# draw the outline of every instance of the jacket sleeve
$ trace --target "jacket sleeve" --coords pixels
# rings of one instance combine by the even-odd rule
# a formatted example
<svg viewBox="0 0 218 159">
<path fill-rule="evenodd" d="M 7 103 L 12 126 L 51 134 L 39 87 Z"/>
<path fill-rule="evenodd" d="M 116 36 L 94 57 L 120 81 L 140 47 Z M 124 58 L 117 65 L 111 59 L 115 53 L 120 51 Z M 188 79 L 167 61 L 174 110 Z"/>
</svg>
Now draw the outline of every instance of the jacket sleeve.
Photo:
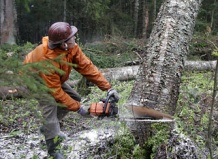
<svg viewBox="0 0 218 159">
<path fill-rule="evenodd" d="M 60 76 L 56 73 L 52 73 L 48 75 L 46 73 L 46 75 L 42 73 L 40 75 L 44 80 L 47 86 L 47 87 L 51 89 L 51 93 L 52 95 L 58 103 L 60 103 L 66 106 L 68 110 L 75 111 L 79 110 L 80 106 L 80 103 L 72 98 L 65 92 L 63 91 L 62 86 L 60 80 Z"/>
<path fill-rule="evenodd" d="M 76 45 L 75 48 L 75 55 L 73 57 L 72 61 L 75 65 L 76 63 L 76 67 L 74 67 L 74 69 L 85 77 L 91 82 L 95 84 L 102 90 L 107 90 L 111 88 L 111 86 L 110 84 L 98 69 L 92 62 L 82 51 L 78 45 Z"/>
</svg>

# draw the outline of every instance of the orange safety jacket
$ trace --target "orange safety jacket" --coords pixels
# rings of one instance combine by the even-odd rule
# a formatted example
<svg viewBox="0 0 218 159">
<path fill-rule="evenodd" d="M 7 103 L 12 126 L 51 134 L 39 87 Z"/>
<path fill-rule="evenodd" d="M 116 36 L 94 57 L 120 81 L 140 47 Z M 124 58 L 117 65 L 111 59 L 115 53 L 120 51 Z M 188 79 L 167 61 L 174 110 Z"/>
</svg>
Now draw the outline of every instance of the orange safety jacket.
<svg viewBox="0 0 218 159">
<path fill-rule="evenodd" d="M 65 56 L 62 56 L 60 61 L 55 60 L 57 61 L 52 62 L 53 65 L 59 69 L 64 71 L 66 73 L 62 74 L 61 74 L 56 71 L 51 71 L 51 72 L 47 74 L 41 72 L 38 74 L 42 77 L 46 84 L 48 88 L 52 89 L 51 93 L 57 102 L 67 106 L 68 109 L 72 111 L 77 111 L 80 107 L 80 103 L 77 101 L 71 98 L 67 93 L 63 91 L 62 87 L 61 87 L 64 82 L 69 79 L 69 74 L 71 73 L 72 67 L 78 72 L 88 79 L 90 81 L 95 84 L 102 90 L 107 90 L 111 88 L 110 84 L 105 78 L 102 74 L 97 68 L 91 61 L 88 57 L 87 58 L 80 48 L 77 43 L 73 48 L 66 51 L 56 48 L 52 50 L 48 48 L 48 37 L 43 37 L 42 40 L 42 44 L 38 46 L 32 51 L 28 54 L 26 56 L 24 60 L 24 64 L 32 63 L 47 60 L 51 60 L 56 58 L 60 56 L 61 55 L 65 54 Z M 66 63 L 72 63 L 76 65 L 77 66 L 72 66 Z"/>
</svg>

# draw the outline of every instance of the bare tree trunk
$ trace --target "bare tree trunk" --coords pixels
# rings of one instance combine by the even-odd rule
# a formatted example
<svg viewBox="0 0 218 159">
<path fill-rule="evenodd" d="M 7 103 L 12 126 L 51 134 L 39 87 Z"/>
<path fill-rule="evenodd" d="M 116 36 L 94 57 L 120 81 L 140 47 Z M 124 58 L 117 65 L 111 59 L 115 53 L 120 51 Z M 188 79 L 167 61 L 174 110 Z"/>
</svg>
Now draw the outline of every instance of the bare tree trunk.
<svg viewBox="0 0 218 159">
<path fill-rule="evenodd" d="M 145 39 L 147 39 L 148 30 L 149 20 L 149 12 L 148 5 L 149 4 L 145 3 L 146 7 L 145 5 L 145 24 L 144 28 L 145 26 L 143 37 Z"/>
<path fill-rule="evenodd" d="M 136 38 L 137 34 L 138 23 L 138 19 L 139 5 L 139 0 L 135 0 L 134 7 L 134 35 Z"/>
<path fill-rule="evenodd" d="M 215 9 L 215 6 L 214 8 L 212 9 L 211 14 L 211 18 L 210 27 L 212 31 L 213 29 L 213 27 L 214 23 L 213 25 L 214 21 Z M 216 4 L 216 0 L 214 0 L 214 7 L 215 5 Z"/>
<path fill-rule="evenodd" d="M 217 87 L 218 89 L 217 85 L 218 75 L 218 61 L 217 59 L 217 63 L 215 71 L 214 84 L 213 96 L 212 101 L 210 112 L 209 117 L 208 131 L 207 138 L 207 143 L 209 150 L 211 159 L 215 158 L 213 156 L 212 138 L 212 131 L 213 121 L 212 117 L 213 119 L 214 108 L 216 105 L 215 106 L 216 101 Z"/>
<path fill-rule="evenodd" d="M 184 69 L 184 62 L 188 53 L 188 46 L 191 39 L 195 24 L 195 20 L 202 1 L 203 0 L 196 0 L 192 1 L 188 0 L 165 0 L 162 4 L 154 26 L 145 50 L 142 63 L 139 68 L 138 75 L 127 103 L 126 102 L 126 106 L 140 106 L 150 108 L 169 114 L 174 115 L 178 98 L 179 92 L 179 88 L 181 80 L 181 76 Z M 139 144 L 144 144 L 147 140 L 148 136 L 147 135 L 149 130 L 144 129 L 140 131 L 137 127 L 142 127 L 145 123 L 135 123 L 130 125 L 130 130 L 139 130 L 133 135 L 137 138 L 143 141 L 138 140 Z"/>
<path fill-rule="evenodd" d="M 157 4 L 156 0 L 153 1 L 153 7 L 154 5 L 153 10 L 153 18 L 155 22 L 157 11 Z"/>
<path fill-rule="evenodd" d="M 140 66 L 138 74 L 139 75 L 136 81 L 128 102 L 128 105 L 133 105 L 144 106 L 159 110 L 168 112 L 170 114 L 174 114 L 178 97 L 179 88 L 180 80 L 181 75 L 184 68 L 184 64 L 185 58 L 188 53 L 188 44 L 191 38 L 195 23 L 195 19 L 202 0 L 195 1 L 181 0 L 167 0 L 161 5 L 160 11 L 156 20 L 156 24 L 154 27 L 147 45 L 147 49 L 143 56 L 143 64 Z"/>
<path fill-rule="evenodd" d="M 63 21 L 66 22 L 66 18 L 67 6 L 66 8 L 67 4 L 67 1 L 65 0 L 64 0 L 63 4 L 64 2 L 64 7 L 63 16 L 63 18 L 64 16 Z"/>
<path fill-rule="evenodd" d="M 16 26 L 15 28 L 16 20 L 16 16 L 17 18 L 15 7 L 15 1 L 13 0 L 1 0 L 0 3 L 0 44 L 15 44 L 16 42 Z"/>
</svg>

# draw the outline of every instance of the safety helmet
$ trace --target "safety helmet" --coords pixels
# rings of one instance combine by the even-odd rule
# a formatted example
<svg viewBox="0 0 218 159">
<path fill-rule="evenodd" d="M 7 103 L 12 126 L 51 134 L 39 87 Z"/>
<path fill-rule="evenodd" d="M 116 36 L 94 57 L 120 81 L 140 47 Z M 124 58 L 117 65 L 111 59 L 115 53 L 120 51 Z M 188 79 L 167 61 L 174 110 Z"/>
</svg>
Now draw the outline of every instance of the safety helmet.
<svg viewBox="0 0 218 159">
<path fill-rule="evenodd" d="M 78 30 L 75 26 L 70 26 L 68 23 L 64 22 L 57 22 L 53 24 L 52 24 L 49 29 L 48 31 L 49 43 L 48 45 L 50 49 L 53 49 L 58 46 L 56 45 L 59 44 L 68 40 L 73 37 Z"/>
</svg>

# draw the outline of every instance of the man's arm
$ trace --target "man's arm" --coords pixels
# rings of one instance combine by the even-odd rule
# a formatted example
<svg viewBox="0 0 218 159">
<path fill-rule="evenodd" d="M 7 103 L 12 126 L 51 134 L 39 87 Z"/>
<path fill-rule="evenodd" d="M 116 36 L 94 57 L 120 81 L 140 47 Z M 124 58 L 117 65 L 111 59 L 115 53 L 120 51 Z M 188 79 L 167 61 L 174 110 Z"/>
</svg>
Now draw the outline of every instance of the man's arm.
<svg viewBox="0 0 218 159">
<path fill-rule="evenodd" d="M 60 103 L 66 106 L 68 110 L 75 111 L 79 110 L 80 106 L 80 103 L 72 98 L 65 92 L 63 91 L 61 82 L 60 81 L 60 76 L 56 73 L 52 73 L 48 75 L 41 73 L 40 75 L 44 80 L 47 86 L 47 87 L 51 89 L 51 93 L 52 95 L 58 103 Z"/>
<path fill-rule="evenodd" d="M 73 68 L 85 77 L 91 82 L 95 84 L 102 90 L 107 90 L 111 88 L 111 85 L 102 74 L 98 69 L 92 62 L 82 51 L 78 45 L 76 45 L 73 51 L 76 51 L 75 55 L 73 57 L 72 62 L 76 64 L 77 64 L 77 66 Z"/>
</svg>

